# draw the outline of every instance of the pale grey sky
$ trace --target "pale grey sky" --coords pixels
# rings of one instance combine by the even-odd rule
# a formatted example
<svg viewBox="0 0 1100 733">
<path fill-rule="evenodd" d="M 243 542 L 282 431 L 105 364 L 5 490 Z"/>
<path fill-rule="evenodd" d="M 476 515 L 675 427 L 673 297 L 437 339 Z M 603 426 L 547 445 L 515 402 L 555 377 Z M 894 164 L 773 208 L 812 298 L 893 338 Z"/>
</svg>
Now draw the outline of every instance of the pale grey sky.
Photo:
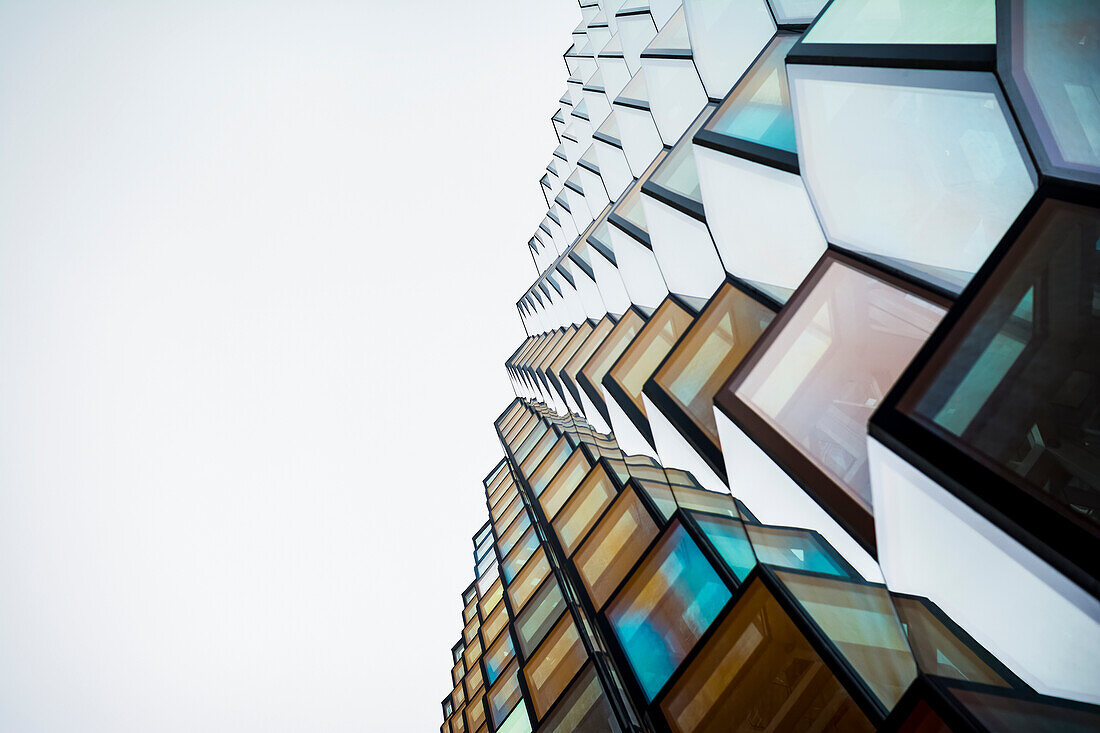
<svg viewBox="0 0 1100 733">
<path fill-rule="evenodd" d="M 0 727 L 5 731 L 387 731 L 437 730 L 449 681 L 449 649 L 460 633 L 460 593 L 473 576 L 470 537 L 485 519 L 481 479 L 502 455 L 490 423 L 512 396 L 501 363 L 524 336 L 513 303 L 536 274 L 524 246 L 545 209 L 536 182 L 555 145 L 549 120 L 567 76 L 561 58 L 580 13 L 572 0 L 428 2 L 36 1 L 0 2 Z"/>
</svg>

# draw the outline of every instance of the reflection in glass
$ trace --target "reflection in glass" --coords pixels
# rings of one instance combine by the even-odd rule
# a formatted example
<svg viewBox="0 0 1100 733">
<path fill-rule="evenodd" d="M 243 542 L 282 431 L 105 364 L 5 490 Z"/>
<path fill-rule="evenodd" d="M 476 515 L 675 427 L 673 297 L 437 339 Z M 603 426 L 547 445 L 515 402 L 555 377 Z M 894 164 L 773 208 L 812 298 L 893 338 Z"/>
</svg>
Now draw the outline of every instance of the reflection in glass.
<svg viewBox="0 0 1100 733">
<path fill-rule="evenodd" d="M 672 299 L 666 299 L 641 330 L 610 371 L 610 376 L 623 390 L 639 412 L 644 415 L 645 409 L 642 400 L 642 390 L 646 381 L 654 372 L 679 338 L 693 321 L 693 315 Z"/>
<path fill-rule="evenodd" d="M 556 580 L 550 577 L 539 589 L 530 602 L 517 616 L 515 627 L 521 650 L 526 658 L 530 655 L 565 609 L 565 600 Z"/>
<path fill-rule="evenodd" d="M 561 700 L 556 709 L 541 723 L 540 730 L 549 733 L 619 733 L 620 729 L 593 668 L 590 664 L 587 670 L 581 674 Z"/>
<path fill-rule="evenodd" d="M 541 718 L 561 693 L 585 661 L 586 655 L 579 633 L 571 615 L 565 613 L 525 665 L 525 674 L 536 715 Z"/>
<path fill-rule="evenodd" d="M 789 571 L 775 571 L 780 579 L 829 640 L 860 676 L 885 709 L 892 709 L 916 675 L 917 669 L 904 633 L 885 587 L 821 576 L 797 574 Z"/>
<path fill-rule="evenodd" d="M 752 583 L 662 702 L 661 709 L 675 733 L 722 733 L 742 730 L 868 732 L 874 729 L 819 655 L 759 580 Z"/>
<path fill-rule="evenodd" d="M 647 698 L 651 700 L 664 684 L 731 597 L 730 592 L 702 553 L 680 524 L 672 526 L 651 553 L 608 606 L 607 616 Z"/>
<path fill-rule="evenodd" d="M 577 569 L 589 592 L 590 597 L 596 608 L 602 607 L 612 592 L 627 574 L 652 540 L 658 533 L 658 529 L 633 489 L 626 489 L 619 496 L 578 550 L 574 559 Z"/>
<path fill-rule="evenodd" d="M 617 490 L 603 466 L 597 466 L 587 477 L 552 522 L 564 551 L 567 555 L 571 555 L 579 542 L 593 525 L 615 496 Z"/>
<path fill-rule="evenodd" d="M 713 410 L 713 398 L 734 369 L 774 317 L 775 312 L 726 282 L 688 331 L 686 336 L 653 377 L 656 383 L 718 447 L 719 441 Z"/>
<path fill-rule="evenodd" d="M 834 259 L 811 274 L 805 298 L 790 309 L 769 347 L 760 353 L 735 389 L 736 395 L 869 510 L 871 497 L 866 450 L 866 428 L 870 415 L 943 315 L 944 309 L 894 287 L 876 277 Z"/>
</svg>

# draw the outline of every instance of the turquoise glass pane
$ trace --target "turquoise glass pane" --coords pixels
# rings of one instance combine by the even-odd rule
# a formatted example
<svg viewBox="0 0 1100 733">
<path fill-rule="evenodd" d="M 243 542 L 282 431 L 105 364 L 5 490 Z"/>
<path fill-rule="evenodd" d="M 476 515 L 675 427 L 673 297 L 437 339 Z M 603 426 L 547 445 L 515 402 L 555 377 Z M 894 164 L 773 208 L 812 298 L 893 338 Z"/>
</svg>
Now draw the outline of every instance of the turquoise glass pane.
<svg viewBox="0 0 1100 733">
<path fill-rule="evenodd" d="M 732 91 L 718 111 L 706 125 L 705 129 L 727 136 L 790 152 L 797 152 L 795 132 L 785 65 L 785 56 L 799 37 L 795 34 L 779 34 L 771 42 L 751 69 Z"/>
<path fill-rule="evenodd" d="M 500 648 L 495 647 L 488 653 L 484 655 L 485 675 L 487 685 L 491 685 L 498 679 L 505 668 L 514 656 L 514 650 L 510 634 L 506 633 L 502 635 L 502 644 Z"/>
<path fill-rule="evenodd" d="M 696 514 L 695 518 L 706 536 L 739 580 L 743 580 L 757 563 L 757 559 L 742 522 L 728 518 Z"/>
<path fill-rule="evenodd" d="M 638 569 L 608 608 L 607 615 L 629 661 L 647 698 L 651 700 L 665 683 L 731 597 L 730 592 L 700 550 L 680 524 L 672 526 L 651 554 Z"/>
<path fill-rule="evenodd" d="M 995 0 L 834 0 L 806 34 L 806 43 L 953 44 L 992 44 L 996 42 Z"/>
</svg>

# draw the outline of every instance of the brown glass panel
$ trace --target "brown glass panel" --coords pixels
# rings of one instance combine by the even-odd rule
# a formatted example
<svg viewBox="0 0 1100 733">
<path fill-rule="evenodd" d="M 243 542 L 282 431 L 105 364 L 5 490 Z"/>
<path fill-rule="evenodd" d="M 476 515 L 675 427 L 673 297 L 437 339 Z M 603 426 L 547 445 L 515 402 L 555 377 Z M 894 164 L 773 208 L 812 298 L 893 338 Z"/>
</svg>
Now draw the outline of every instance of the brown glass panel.
<svg viewBox="0 0 1100 733">
<path fill-rule="evenodd" d="M 466 708 L 465 713 L 467 723 L 470 730 L 479 730 L 481 726 L 485 723 L 484 693 L 480 693 L 472 697 Z"/>
<path fill-rule="evenodd" d="M 502 504 L 492 513 L 493 523 L 495 527 L 508 527 L 523 508 L 523 502 L 520 500 L 518 491 L 512 490 L 505 495 L 511 497 L 507 505 Z"/>
<path fill-rule="evenodd" d="M 570 326 L 563 334 L 561 338 L 557 340 L 551 348 L 545 352 L 533 367 L 536 371 L 545 372 L 546 368 L 558 357 L 572 340 L 577 332 L 577 326 Z"/>
<path fill-rule="evenodd" d="M 578 374 L 583 367 L 605 340 L 614 328 L 615 323 L 610 316 L 605 316 L 596 326 L 593 331 L 576 353 L 567 363 L 563 370 L 566 376 L 575 382 Z"/>
<path fill-rule="evenodd" d="M 908 640 L 918 666 L 924 673 L 946 678 L 966 680 L 995 686 L 1010 687 L 1010 683 L 984 661 L 978 644 L 960 629 L 956 632 L 950 628 L 942 611 L 924 599 L 893 595 L 892 600 L 900 621 L 904 624 Z"/>
<path fill-rule="evenodd" d="M 577 330 L 568 342 L 563 347 L 553 361 L 548 365 L 547 370 L 557 376 L 565 367 L 570 359 L 578 352 L 592 332 L 594 327 L 589 322 L 584 322 L 579 326 Z"/>
<path fill-rule="evenodd" d="M 833 577 L 815 576 L 776 570 L 776 574 L 838 651 L 861 677 L 885 709 L 892 709 L 916 676 L 917 668 L 903 630 L 894 610 L 889 594 L 883 586 L 843 580 Z"/>
<path fill-rule="evenodd" d="M 674 732 L 683 733 L 742 731 L 874 731 L 872 725 L 759 579 L 754 580 L 659 705 Z"/>
<path fill-rule="evenodd" d="M 565 436 L 561 436 L 555 443 L 544 458 L 529 476 L 528 482 L 536 497 L 540 496 L 547 486 L 570 456 L 574 450 Z"/>
<path fill-rule="evenodd" d="M 557 434 L 552 430 L 548 430 L 534 446 L 524 459 L 522 459 L 520 466 L 520 473 L 525 477 L 530 477 L 537 467 L 550 452 L 553 447 L 558 440 Z"/>
<path fill-rule="evenodd" d="M 520 539 L 527 530 L 530 525 L 530 519 L 528 514 L 524 511 L 504 530 L 500 534 L 500 538 L 498 544 L 499 551 L 506 556 Z"/>
<path fill-rule="evenodd" d="M 610 369 L 610 378 L 618 384 L 641 414 L 646 415 L 642 399 L 642 389 L 647 381 L 691 324 L 694 315 L 671 298 L 665 300 Z"/>
<path fill-rule="evenodd" d="M 464 682 L 466 689 L 471 696 L 480 690 L 484 682 L 482 672 L 480 667 L 476 665 L 466 674 Z"/>
<path fill-rule="evenodd" d="M 603 517 L 575 554 L 574 562 L 595 606 L 600 609 L 658 533 L 658 528 L 633 489 L 629 487 L 619 495 Z"/>
<path fill-rule="evenodd" d="M 730 375 L 775 316 L 772 310 L 727 282 L 721 288 L 653 378 L 658 387 L 700 428 L 717 448 L 719 441 L 713 410 L 713 399 Z"/>
<path fill-rule="evenodd" d="M 468 622 L 464 628 L 463 635 L 464 640 L 468 645 L 470 642 L 478 632 L 480 625 L 479 620 L 475 618 Z"/>
<path fill-rule="evenodd" d="M 508 592 L 513 612 L 518 614 L 544 579 L 550 574 L 549 562 L 544 550 L 540 547 L 533 558 L 523 568 L 509 585 Z"/>
<path fill-rule="evenodd" d="M 557 514 L 564 503 L 568 500 L 592 467 L 582 450 L 576 450 L 561 468 L 539 499 L 546 517 L 552 520 Z"/>
<path fill-rule="evenodd" d="M 482 618 L 488 618 L 491 612 L 497 607 L 503 595 L 503 587 L 501 582 L 498 578 L 482 597 L 480 602 Z"/>
<path fill-rule="evenodd" d="M 580 486 L 555 517 L 552 523 L 562 547 L 570 556 L 581 541 L 616 495 L 615 485 L 603 466 L 599 465 L 589 473 Z"/>
<path fill-rule="evenodd" d="M 464 663 L 467 670 L 476 665 L 481 655 L 482 647 L 479 639 L 476 638 L 468 644 L 463 654 Z"/>
<path fill-rule="evenodd" d="M 935 712 L 927 702 L 922 700 L 916 705 L 914 709 L 906 719 L 897 729 L 898 733 L 952 733 L 952 728 L 944 722 L 940 716 Z"/>
<path fill-rule="evenodd" d="M 586 656 L 579 633 L 570 614 L 564 614 L 526 664 L 525 674 L 536 715 L 541 718 L 558 697 L 583 664 Z"/>
<path fill-rule="evenodd" d="M 645 325 L 645 319 L 634 310 L 629 310 L 623 317 L 604 341 L 582 368 L 582 372 L 586 378 L 595 389 L 599 390 L 603 378 Z"/>
<path fill-rule="evenodd" d="M 619 733 L 620 729 L 599 680 L 591 664 L 584 670 L 551 712 L 542 722 L 539 730 L 544 733 Z"/>
</svg>

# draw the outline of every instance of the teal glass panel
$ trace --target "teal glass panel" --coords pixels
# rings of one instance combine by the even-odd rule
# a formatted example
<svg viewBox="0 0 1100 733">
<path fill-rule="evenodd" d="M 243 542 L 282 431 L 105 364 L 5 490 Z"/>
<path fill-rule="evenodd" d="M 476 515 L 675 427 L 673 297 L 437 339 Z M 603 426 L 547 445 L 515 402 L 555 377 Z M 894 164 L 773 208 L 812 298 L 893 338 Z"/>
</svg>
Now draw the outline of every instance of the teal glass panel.
<svg viewBox="0 0 1100 733">
<path fill-rule="evenodd" d="M 524 704 L 520 702 L 500 726 L 496 729 L 497 733 L 531 733 L 532 729 L 530 719 Z"/>
<path fill-rule="evenodd" d="M 675 524 L 670 527 L 657 546 L 643 562 L 608 607 L 607 616 L 647 698 L 651 700 L 665 683 L 731 597 L 730 591 L 681 525 Z"/>
<path fill-rule="evenodd" d="M 786 72 L 785 56 L 798 39 L 798 34 L 779 33 L 771 42 L 747 74 L 735 87 L 705 127 L 709 131 L 790 152 L 797 152 L 795 129 Z"/>
<path fill-rule="evenodd" d="M 757 559 L 743 523 L 739 520 L 723 517 L 694 514 L 696 520 L 708 539 L 739 580 L 743 581 L 757 563 Z"/>
<path fill-rule="evenodd" d="M 514 657 L 514 650 L 510 633 L 500 634 L 500 638 L 483 657 L 485 672 L 486 684 L 491 685 L 498 679 L 507 665 Z"/>
</svg>

